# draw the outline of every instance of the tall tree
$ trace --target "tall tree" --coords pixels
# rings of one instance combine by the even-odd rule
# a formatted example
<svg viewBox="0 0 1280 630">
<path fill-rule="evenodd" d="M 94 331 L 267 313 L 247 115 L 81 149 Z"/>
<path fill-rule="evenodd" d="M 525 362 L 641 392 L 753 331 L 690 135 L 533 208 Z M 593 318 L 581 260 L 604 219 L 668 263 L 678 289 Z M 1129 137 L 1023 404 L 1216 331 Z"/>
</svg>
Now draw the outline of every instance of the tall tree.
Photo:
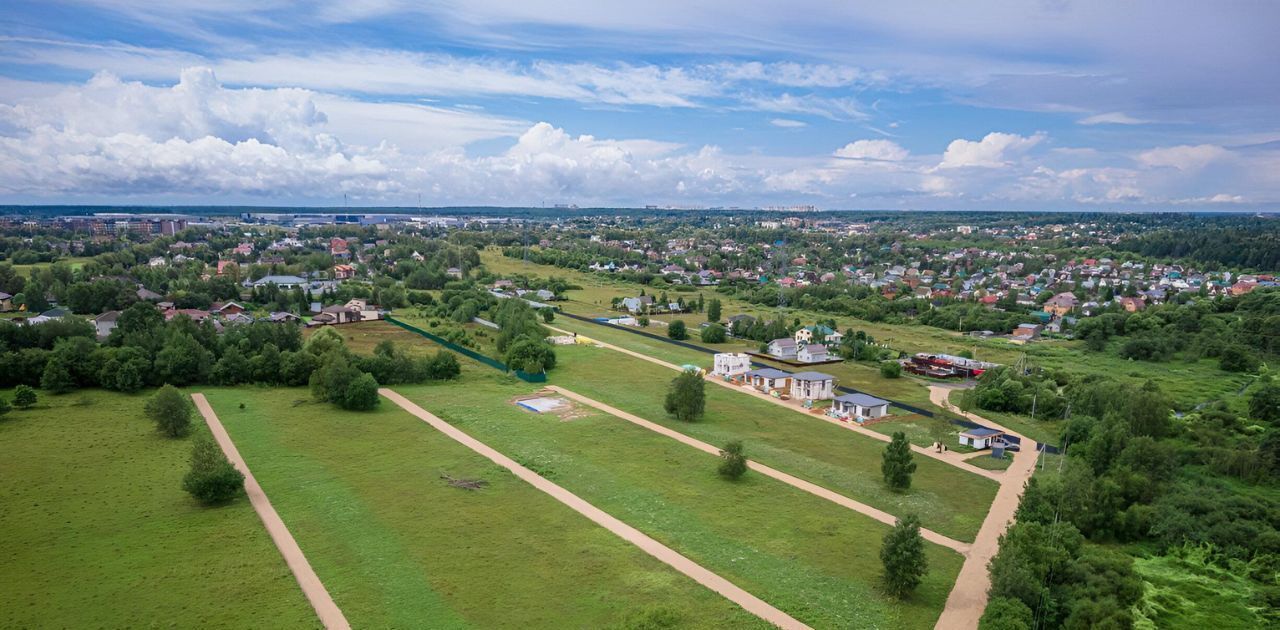
<svg viewBox="0 0 1280 630">
<path fill-rule="evenodd" d="M 912 475 L 916 469 L 917 465 L 912 459 L 910 444 L 904 432 L 895 432 L 882 457 L 882 473 L 886 484 L 895 491 L 903 491 L 909 489 Z"/>
<path fill-rule="evenodd" d="M 919 586 L 928 567 L 923 538 L 920 533 L 920 523 L 917 515 L 911 514 L 899 520 L 883 540 L 880 556 L 884 572 L 882 577 L 885 590 L 891 595 L 900 599 L 908 596 Z"/>
<path fill-rule="evenodd" d="M 672 380 L 664 404 L 664 410 L 679 420 L 689 422 L 700 419 L 705 409 L 705 380 L 694 371 L 688 369 Z"/>
</svg>

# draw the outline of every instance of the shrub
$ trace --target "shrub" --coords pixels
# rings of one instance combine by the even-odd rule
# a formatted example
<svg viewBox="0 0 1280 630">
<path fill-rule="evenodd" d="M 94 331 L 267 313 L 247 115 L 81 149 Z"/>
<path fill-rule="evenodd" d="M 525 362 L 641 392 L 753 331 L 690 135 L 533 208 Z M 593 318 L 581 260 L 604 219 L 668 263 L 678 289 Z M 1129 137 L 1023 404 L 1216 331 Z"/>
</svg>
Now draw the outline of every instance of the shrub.
<svg viewBox="0 0 1280 630">
<path fill-rule="evenodd" d="M 12 402 L 14 406 L 22 409 L 26 409 L 36 404 L 38 399 L 36 391 L 28 385 L 19 385 L 15 388 Z"/>
<path fill-rule="evenodd" d="M 367 411 L 375 408 L 379 404 L 378 383 L 371 374 L 362 374 L 349 384 L 342 401 L 341 406 L 347 409 Z"/>
<path fill-rule="evenodd" d="M 702 329 L 700 336 L 703 343 L 722 343 L 726 341 L 726 332 L 725 327 L 717 323 L 713 323 Z"/>
<path fill-rule="evenodd" d="M 185 436 L 190 430 L 192 408 L 189 399 L 176 388 L 171 385 L 165 385 L 146 403 L 145 412 L 155 422 L 159 431 L 166 436 L 173 438 Z"/>
<path fill-rule="evenodd" d="M 3 398 L 0 398 L 0 416 L 4 416 L 11 411 L 11 407 L 8 401 Z"/>
<path fill-rule="evenodd" d="M 239 494 L 243 488 L 244 476 L 227 459 L 211 438 L 203 435 L 194 440 L 190 471 L 183 477 L 183 488 L 203 505 L 215 505 L 229 501 Z"/>
<path fill-rule="evenodd" d="M 674 320 L 668 327 L 667 333 L 668 337 L 674 340 L 684 340 L 688 338 L 687 328 L 685 323 L 681 320 Z"/>
<path fill-rule="evenodd" d="M 747 470 L 747 458 L 741 441 L 735 440 L 727 443 L 720 453 L 722 461 L 718 469 L 719 474 L 727 479 L 738 480 Z"/>
<path fill-rule="evenodd" d="M 885 361 L 880 364 L 880 373 L 883 378 L 892 379 L 900 378 L 902 371 L 902 365 L 896 361 Z"/>
</svg>

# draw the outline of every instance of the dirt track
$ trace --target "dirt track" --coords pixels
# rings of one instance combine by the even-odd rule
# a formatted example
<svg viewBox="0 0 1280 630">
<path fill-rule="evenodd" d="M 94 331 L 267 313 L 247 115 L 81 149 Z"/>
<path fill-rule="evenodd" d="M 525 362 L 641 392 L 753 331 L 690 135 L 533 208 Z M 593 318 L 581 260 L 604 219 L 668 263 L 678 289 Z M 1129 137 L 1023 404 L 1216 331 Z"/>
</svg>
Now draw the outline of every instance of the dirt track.
<svg viewBox="0 0 1280 630">
<path fill-rule="evenodd" d="M 429 412 L 390 389 L 382 388 L 380 394 L 449 437 L 507 469 L 518 477 L 690 578 L 727 598 L 758 617 L 783 629 L 807 629 L 806 625 L 654 539 L 594 506 L 560 486 L 544 478 Z"/>
<path fill-rule="evenodd" d="M 350 626 L 342 612 L 337 606 L 312 568 L 289 531 L 252 474 L 213 410 L 203 395 L 196 393 L 191 396 L 218 444 L 228 459 L 245 477 L 245 491 L 251 503 L 313 608 L 324 627 L 330 630 L 349 630 Z M 271 625 L 269 620 L 265 620 L 267 625 Z"/>
</svg>

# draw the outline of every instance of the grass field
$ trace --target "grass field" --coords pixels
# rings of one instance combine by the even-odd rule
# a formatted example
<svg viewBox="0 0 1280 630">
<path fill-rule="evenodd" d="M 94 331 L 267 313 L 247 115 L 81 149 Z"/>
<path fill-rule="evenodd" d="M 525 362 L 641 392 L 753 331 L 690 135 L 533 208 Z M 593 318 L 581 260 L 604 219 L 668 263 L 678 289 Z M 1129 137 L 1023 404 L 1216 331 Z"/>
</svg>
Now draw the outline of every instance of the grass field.
<svg viewBox="0 0 1280 630">
<path fill-rule="evenodd" d="M 207 391 L 208 398 L 326 587 L 354 627 L 601 627 L 652 627 L 653 618 L 671 617 L 686 627 L 758 627 L 763 624 L 716 594 L 696 584 L 386 401 L 375 412 L 353 413 L 310 401 L 305 390 L 243 388 Z M 475 492 L 451 486 L 440 475 L 487 481 L 489 486 Z M 447 386 L 460 401 L 472 395 L 469 383 Z"/>
<path fill-rule="evenodd" d="M 316 617 L 247 500 L 241 499 L 223 507 L 201 508 L 180 487 L 191 454 L 191 441 L 162 438 L 142 413 L 145 397 L 86 391 L 62 396 L 42 395 L 37 408 L 12 412 L 0 420 L 0 478 L 0 555 L 1 627 L 206 627 L 319 627 Z"/>
<path fill-rule="evenodd" d="M 888 526 L 763 476 L 750 474 L 738 483 L 722 480 L 715 472 L 717 458 L 590 408 L 571 420 L 524 411 L 510 402 L 514 397 L 536 391 L 536 386 L 495 375 L 461 382 L 395 388 L 425 408 L 610 513 L 813 627 L 920 628 L 934 624 L 962 561 L 960 554 L 928 544 L 931 571 L 915 597 L 903 604 L 886 598 L 878 591 L 880 541 Z M 626 398 L 616 393 L 600 398 L 626 408 Z M 581 379 L 559 380 L 560 384 L 583 390 Z"/>
<path fill-rule="evenodd" d="M 17 274 L 29 277 L 39 270 L 51 268 L 56 263 L 48 262 L 42 262 L 30 264 L 14 264 L 13 267 Z M 59 259 L 57 262 L 64 262 L 68 264 L 73 271 L 78 269 L 88 262 L 94 260 L 90 257 L 68 257 Z"/>
<path fill-rule="evenodd" d="M 816 418 L 810 418 L 754 397 L 714 385 L 707 385 L 707 413 L 701 422 L 683 423 L 668 419 L 661 405 L 674 371 L 609 349 L 584 346 L 558 348 L 560 363 L 550 374 L 552 382 L 718 446 L 732 439 L 742 439 L 755 459 L 894 514 L 919 513 L 925 526 L 960 540 L 973 540 L 998 487 L 995 482 L 932 459 L 916 457 L 918 465 L 911 491 L 901 495 L 885 489 L 880 470 L 883 443 Z"/>
<path fill-rule="evenodd" d="M 957 353 L 968 350 L 978 359 L 1012 365 L 1025 355 L 1029 364 L 1076 374 L 1101 374 L 1111 379 L 1138 384 L 1152 379 L 1184 409 L 1202 402 L 1219 399 L 1236 400 L 1238 391 L 1251 377 L 1221 371 L 1213 360 L 1175 361 L 1163 363 L 1138 362 L 1122 359 L 1112 353 L 1086 353 L 1079 341 L 1047 341 L 1017 346 L 1003 339 L 975 339 L 957 332 L 917 325 L 876 323 L 800 309 L 765 307 L 722 295 L 709 288 L 698 289 L 705 298 L 718 297 L 723 301 L 722 318 L 744 313 L 771 319 L 780 314 L 789 321 L 797 317 L 805 324 L 834 317 L 840 330 L 848 328 L 865 331 L 876 339 L 904 352 Z M 519 273 L 540 277 L 558 276 L 584 288 L 567 292 L 570 301 L 558 304 L 564 309 L 575 314 L 595 316 L 608 314 L 611 298 L 637 295 L 641 287 L 609 276 L 525 262 L 504 257 L 500 251 L 491 248 L 482 252 L 482 260 L 486 267 L 498 273 Z M 668 287 L 668 296 L 684 295 L 686 302 L 699 293 L 677 293 Z M 688 322 L 697 323 L 702 317 L 689 314 Z M 856 387 L 857 377 L 850 375 L 849 385 Z M 874 385 L 867 384 L 874 394 Z"/>
</svg>

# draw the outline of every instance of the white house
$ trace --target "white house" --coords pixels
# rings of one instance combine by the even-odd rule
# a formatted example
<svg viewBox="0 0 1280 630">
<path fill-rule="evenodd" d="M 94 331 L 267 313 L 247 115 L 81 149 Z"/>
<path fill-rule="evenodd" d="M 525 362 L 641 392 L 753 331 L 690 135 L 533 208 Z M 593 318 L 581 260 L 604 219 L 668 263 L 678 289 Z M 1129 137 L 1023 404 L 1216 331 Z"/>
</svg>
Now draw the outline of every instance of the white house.
<svg viewBox="0 0 1280 630">
<path fill-rule="evenodd" d="M 822 344 L 806 344 L 799 349 L 796 355 L 796 359 L 800 362 L 805 363 L 810 363 L 823 362 L 828 360 L 828 348 Z"/>
<path fill-rule="evenodd" d="M 813 331 L 808 328 L 801 328 L 795 332 L 794 337 L 796 344 L 807 344 L 813 341 Z"/>
<path fill-rule="evenodd" d="M 714 361 L 712 374 L 716 376 L 735 378 L 741 375 L 745 374 L 751 370 L 751 359 L 746 353 L 718 353 L 714 355 Z"/>
<path fill-rule="evenodd" d="M 833 410 L 839 415 L 863 419 L 873 419 L 882 417 L 887 415 L 889 402 L 866 394 L 856 393 L 858 394 L 845 394 L 835 398 L 833 402 Z"/>
<path fill-rule="evenodd" d="M 113 310 L 105 312 L 97 316 L 93 319 L 93 323 L 96 329 L 97 336 L 99 340 L 107 338 L 116 327 L 118 318 L 122 312 Z"/>
<path fill-rule="evenodd" d="M 1004 432 L 994 429 L 979 427 L 978 428 L 970 429 L 959 434 L 959 443 L 962 445 L 967 445 L 979 450 L 991 447 L 993 442 L 1004 436 Z"/>
<path fill-rule="evenodd" d="M 797 352 L 797 344 L 792 338 L 780 338 L 769 342 L 767 349 L 767 353 L 779 359 L 792 359 L 796 358 Z"/>
<path fill-rule="evenodd" d="M 824 373 L 808 371 L 793 374 L 790 391 L 793 398 L 807 401 L 832 399 L 835 385 L 835 377 Z"/>
<path fill-rule="evenodd" d="M 749 384 L 758 390 L 766 392 L 777 390 L 789 391 L 792 373 L 772 368 L 762 368 L 747 372 L 744 376 Z"/>
</svg>

